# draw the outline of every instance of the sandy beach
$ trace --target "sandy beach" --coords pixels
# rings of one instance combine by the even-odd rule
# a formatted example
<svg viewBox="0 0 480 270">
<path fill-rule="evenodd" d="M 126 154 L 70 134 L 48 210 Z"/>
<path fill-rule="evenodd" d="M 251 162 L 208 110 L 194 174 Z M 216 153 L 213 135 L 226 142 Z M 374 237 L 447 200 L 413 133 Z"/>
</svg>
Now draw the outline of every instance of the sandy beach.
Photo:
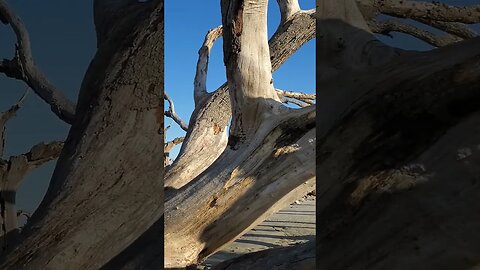
<svg viewBox="0 0 480 270">
<path fill-rule="evenodd" d="M 237 257 L 247 253 L 278 247 L 286 246 L 304 242 L 309 240 L 315 238 L 315 196 L 307 196 L 299 200 L 280 211 L 247 233 L 243 236 L 227 246 L 222 250 L 209 257 L 199 268 L 206 270 L 223 261 Z"/>
</svg>

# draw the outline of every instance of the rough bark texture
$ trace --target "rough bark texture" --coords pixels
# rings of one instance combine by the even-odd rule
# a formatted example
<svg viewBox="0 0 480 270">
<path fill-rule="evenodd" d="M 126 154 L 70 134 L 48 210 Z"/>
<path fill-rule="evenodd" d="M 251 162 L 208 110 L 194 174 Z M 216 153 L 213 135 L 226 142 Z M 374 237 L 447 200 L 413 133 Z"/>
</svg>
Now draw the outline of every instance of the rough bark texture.
<svg viewBox="0 0 480 270">
<path fill-rule="evenodd" d="M 229 146 L 225 149 L 218 148 L 222 152 L 207 169 L 198 170 L 197 164 L 189 164 L 202 173 L 195 177 L 190 176 L 180 189 L 167 193 L 165 217 L 165 268 L 178 268 L 193 265 L 244 233 L 271 214 L 297 198 L 314 189 L 314 167 L 313 163 L 315 136 L 314 126 L 315 110 L 314 106 L 300 110 L 292 110 L 282 106 L 271 78 L 272 67 L 266 32 L 266 13 L 267 1 L 222 1 L 223 34 L 224 40 L 224 58 L 229 88 L 230 104 L 233 112 L 232 128 L 230 129 Z M 277 32 L 276 38 L 286 33 L 290 27 L 286 26 Z M 305 36 L 300 36 L 300 46 L 305 40 Z M 293 45 L 289 48 L 299 49 Z M 229 116 L 223 112 L 222 117 Z"/>
<path fill-rule="evenodd" d="M 0 159 L 0 195 L 2 230 L 0 237 L 2 241 L 3 251 L 15 243 L 15 238 L 18 233 L 19 227 L 18 228 L 16 201 L 16 192 L 27 174 L 32 170 L 45 163 L 58 157 L 63 146 L 63 143 L 59 142 L 51 142 L 53 143 L 45 144 L 41 143 L 36 145 L 27 153 L 11 157 L 7 160 Z"/>
<path fill-rule="evenodd" d="M 225 148 L 227 144 L 227 140 L 226 127 L 231 116 L 231 104 L 227 84 L 223 84 L 220 88 L 213 92 L 208 94 L 196 107 L 190 119 L 189 128 L 186 135 L 179 154 L 173 165 L 166 170 L 165 183 L 166 187 L 180 188 L 192 180 L 207 168 L 218 158 Z M 288 21 L 280 25 L 276 32 L 269 41 L 272 70 L 275 71 L 294 53 L 304 44 L 310 40 L 315 36 L 315 20 L 313 11 L 301 11 L 291 16 Z M 203 156 L 199 160 L 197 156 Z"/>
<path fill-rule="evenodd" d="M 163 1 L 151 1 L 138 7 L 140 11 L 115 19 L 121 27 L 110 29 L 108 35 L 99 35 L 99 48 L 85 76 L 77 105 L 76 117 L 58 162 L 46 197 L 24 231 L 20 244 L 4 258 L 0 268 L 5 269 L 65 269 L 66 264 L 71 269 L 98 269 L 117 255 L 134 241 L 160 218 L 163 212 L 163 163 L 162 159 L 163 137 L 163 95 Z M 97 27 L 102 16 L 101 12 L 96 14 Z"/>
<path fill-rule="evenodd" d="M 474 228 L 478 227 L 477 209 L 470 203 L 478 194 L 476 183 L 479 162 L 472 147 L 478 143 L 476 131 L 480 101 L 478 86 L 480 82 L 480 39 L 476 38 L 459 44 L 424 53 L 410 54 L 401 54 L 378 66 L 366 66 L 362 69 L 352 70 L 344 69 L 341 76 L 322 81 L 317 114 L 318 127 L 317 134 L 318 219 L 317 267 L 327 269 L 467 269 L 478 265 L 478 233 Z M 462 162 L 454 160 L 460 153 L 461 157 L 468 155 L 469 159 Z M 468 132 L 459 129 L 463 124 L 470 127 Z M 454 203 L 451 194 L 460 194 Z"/>
<path fill-rule="evenodd" d="M 280 101 L 289 93 L 274 89 L 270 74 L 314 34 L 313 11 L 300 11 L 296 1 L 278 0 L 282 15 L 281 24 L 268 45 L 266 30 L 266 1 L 223 0 L 224 49 L 229 91 L 225 85 L 213 93 L 207 93 L 204 87 L 206 76 L 197 78 L 196 105 L 179 158 L 170 166 L 166 176 L 165 213 L 163 217 L 163 147 L 171 147 L 163 143 L 163 1 L 97 0 L 94 4 L 98 50 L 84 78 L 75 112 L 55 107 L 58 99 L 44 98 L 60 117 L 72 125 L 45 199 L 17 240 L 10 245 L 0 263 L 0 269 L 79 269 L 159 269 L 164 258 L 166 268 L 180 268 L 194 265 L 244 233 L 280 208 L 315 188 L 315 172 L 318 178 L 318 216 L 317 269 L 467 269 L 479 266 L 479 209 L 475 203 L 479 195 L 480 122 L 480 38 L 462 41 L 475 35 L 464 25 L 479 22 L 478 7 L 462 8 L 423 2 L 358 0 L 359 9 L 353 0 L 324 0 L 319 2 L 317 56 L 318 105 L 295 110 L 283 107 Z M 391 25 L 384 25 L 375 31 L 372 24 L 379 13 L 425 22 L 452 35 L 447 42 L 423 33 L 417 36 L 438 45 L 455 44 L 425 53 L 401 51 L 378 42 L 372 33 L 394 31 Z M 310 244 L 252 254 L 221 265 L 225 269 L 247 269 L 264 269 L 273 265 L 280 269 L 313 269 Z M 54 158 L 61 145 L 34 147 L 30 153 L 0 163 L 3 202 L 29 167 L 28 163 Z M 28 41 L 18 21 L 0 0 L 0 19 L 17 30 L 20 42 Z M 19 62 L 5 61 L 0 66 L 0 71 L 29 82 L 27 74 L 18 73 Z M 15 231 L 13 210 L 3 203 L 2 220 L 7 229 Z M 51 96 L 58 96 L 54 86 L 29 84 L 42 98 L 42 89 Z M 200 55 L 198 76 L 207 71 L 209 45 Z M 227 148 L 226 127 L 231 115 L 233 120 Z M 29 46 L 20 46 L 19 59 L 29 52 Z M 13 113 L 2 118 L 2 128 Z M 30 55 L 24 65 L 33 66 Z M 160 241 L 164 232 L 165 250 Z M 417 30 L 404 28 L 410 35 Z"/>
<path fill-rule="evenodd" d="M 213 165 L 188 185 L 169 197 L 165 203 L 165 253 L 166 267 L 183 267 L 197 262 L 241 235 L 273 213 L 292 201 L 314 189 L 314 158 L 315 153 L 314 108 L 306 108 L 286 118 L 271 119 L 268 124 L 260 128 L 256 137 L 252 137 L 252 144 L 239 150 L 226 150 Z"/>
</svg>

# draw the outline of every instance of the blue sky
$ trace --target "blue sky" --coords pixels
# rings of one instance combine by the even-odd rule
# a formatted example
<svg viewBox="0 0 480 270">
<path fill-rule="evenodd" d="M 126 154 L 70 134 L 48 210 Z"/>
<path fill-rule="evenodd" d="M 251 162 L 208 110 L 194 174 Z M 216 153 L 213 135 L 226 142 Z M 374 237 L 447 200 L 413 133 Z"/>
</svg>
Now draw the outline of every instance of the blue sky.
<svg viewBox="0 0 480 270">
<path fill-rule="evenodd" d="M 34 58 L 35 62 L 52 82 L 66 95 L 73 100 L 76 99 L 83 76 L 95 52 L 96 45 L 92 14 L 93 10 L 92 0 L 47 0 L 39 1 L 27 0 L 19 1 L 9 0 L 8 2 L 23 20 L 30 33 Z M 221 20 L 219 0 L 189 1 L 165 0 L 165 88 L 175 101 L 177 112 L 187 122 L 193 108 L 193 82 L 198 50 L 208 29 L 218 26 Z M 69 127 L 53 115 L 48 106 L 31 92 L 17 116 L 7 127 L 6 157 L 28 151 L 35 144 L 43 141 L 62 140 L 66 137 Z M 314 66 L 315 62 L 314 41 L 310 41 L 273 74 L 276 87 L 288 90 L 311 92 L 315 90 Z M 17 203 L 19 208 L 33 211 L 41 200 L 47 188 L 54 166 L 53 161 L 31 173 L 19 190 Z M 211 56 L 207 84 L 209 91 L 214 90 L 226 80 L 222 57 L 222 44 L 220 39 L 214 45 Z M 6 77 L 2 74 L 0 78 L 0 110 L 4 111 L 22 95 L 25 88 L 23 83 Z M 0 58 L 12 58 L 15 39 L 10 29 L 0 24 Z M 425 50 L 431 48 L 423 43 L 401 34 L 395 34 L 393 39 L 381 38 L 387 43 L 409 49 Z M 273 33 L 279 22 L 279 13 L 276 7 L 276 1 L 270 0 L 269 19 L 269 32 Z M 169 138 L 185 134 L 173 123 L 172 130 L 167 134 Z M 315 0 L 300 0 L 303 9 L 314 8 Z M 480 0 L 457 1 L 449 0 L 449 4 L 478 4 Z M 167 117 L 166 124 L 172 123 Z"/>
<path fill-rule="evenodd" d="M 29 0 L 18 1 L 11 0 L 7 1 L 24 22 L 30 34 L 34 61 L 52 82 L 67 96 L 72 100 L 76 100 L 83 76 L 95 52 L 96 42 L 93 21 L 93 1 L 77 0 L 51 0 L 37 1 Z M 42 141 L 47 142 L 54 140 L 64 140 L 70 127 L 61 121 L 50 111 L 48 106 L 31 91 L 26 100 L 24 107 L 17 112 L 17 117 L 10 121 L 7 127 L 7 140 L 5 157 L 22 153 L 27 151 L 34 145 Z M 17 203 L 20 209 L 34 210 L 43 197 L 47 187 L 56 162 L 51 162 L 30 173 L 18 192 Z M 25 83 L 8 78 L 0 74 L 0 110 L 4 111 L 21 97 L 25 89 Z M 12 58 L 14 50 L 15 37 L 8 27 L 0 24 L 0 58 Z"/>
<path fill-rule="evenodd" d="M 193 84 L 198 56 L 198 50 L 202 44 L 207 31 L 221 24 L 220 1 L 191 1 L 187 6 L 183 1 L 173 0 L 165 0 L 165 89 L 174 100 L 177 112 L 184 121 L 188 123 L 189 118 L 194 108 L 193 97 Z M 280 68 L 273 74 L 275 87 L 286 90 L 299 91 L 311 93 L 315 93 L 315 41 L 313 40 L 306 44 Z M 221 38 L 215 42 L 211 53 L 207 81 L 207 90 L 212 92 L 226 81 L 225 70 L 223 62 L 223 46 Z M 280 21 L 280 14 L 276 1 L 269 1 L 268 20 L 269 36 L 273 35 Z M 165 118 L 165 125 L 173 126 L 167 133 L 167 140 L 186 134 L 169 118 Z M 315 0 L 299 0 L 302 9 L 310 9 L 315 8 Z M 171 154 L 176 155 L 179 150 L 178 146 Z"/>
</svg>

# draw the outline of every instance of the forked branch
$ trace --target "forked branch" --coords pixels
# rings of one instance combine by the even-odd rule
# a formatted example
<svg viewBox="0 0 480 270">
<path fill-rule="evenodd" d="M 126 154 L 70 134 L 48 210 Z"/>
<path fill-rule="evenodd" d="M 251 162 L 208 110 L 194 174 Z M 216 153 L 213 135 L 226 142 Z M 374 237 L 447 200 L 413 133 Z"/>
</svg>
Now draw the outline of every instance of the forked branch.
<svg viewBox="0 0 480 270">
<path fill-rule="evenodd" d="M 41 143 L 33 146 L 29 152 L 19 155 L 10 157 L 10 160 L 0 160 L 1 164 L 5 164 L 7 166 L 0 166 L 0 203 L 2 206 L 2 236 L 4 239 L 4 244 L 8 244 L 16 235 L 15 231 L 18 230 L 18 218 L 19 214 L 16 209 L 15 200 L 17 190 L 29 171 L 51 160 L 58 158 L 63 147 L 63 142 L 51 142 L 53 143 L 45 144 Z"/>
<path fill-rule="evenodd" d="M 452 6 L 437 2 L 411 1 L 390 0 L 386 1 L 374 0 L 356 0 L 362 12 L 373 32 L 381 34 L 389 35 L 389 32 L 399 32 L 411 35 L 432 45 L 438 47 L 447 45 L 451 43 L 479 36 L 476 32 L 469 28 L 467 24 L 480 23 L 480 5 L 466 6 Z M 403 22 L 392 20 L 383 21 L 381 22 L 377 21 L 377 16 L 381 14 L 398 18 L 410 19 L 418 22 L 438 29 L 448 34 L 444 36 L 437 35 L 416 26 L 408 22 Z"/>
<path fill-rule="evenodd" d="M 173 148 L 177 145 L 182 144 L 185 138 L 186 137 L 178 137 L 174 139 L 173 140 L 166 143 L 165 143 L 164 147 L 164 151 L 166 154 L 170 153 Z"/>
<path fill-rule="evenodd" d="M 209 30 L 206 35 L 202 46 L 199 50 L 198 54 L 199 54 L 194 82 L 194 97 L 195 107 L 207 94 L 207 89 L 206 84 L 208 69 L 210 51 L 212 47 L 214 42 L 222 35 L 223 31 L 222 25 L 217 27 Z"/>
<path fill-rule="evenodd" d="M 472 24 L 480 22 L 480 5 L 462 6 L 452 6 L 436 1 L 427 2 L 425 1 L 399 0 L 355 0 L 360 4 L 374 10 L 374 12 L 401 18 L 408 18 L 416 20 L 426 20 Z"/>
<path fill-rule="evenodd" d="M 11 26 L 17 37 L 17 43 L 14 57 L 10 60 L 4 59 L 0 65 L 0 72 L 12 78 L 18 79 L 23 81 L 34 90 L 37 95 L 43 99 L 46 103 L 50 105 L 52 111 L 62 120 L 70 124 L 73 122 L 75 111 L 75 104 L 69 100 L 45 77 L 34 63 L 30 45 L 30 41 L 28 33 L 22 21 L 14 13 L 9 7 L 4 0 L 0 0 L 0 15 L 2 22 Z"/>
<path fill-rule="evenodd" d="M 300 107 L 306 107 L 315 104 L 316 95 L 314 94 L 307 94 L 299 92 L 294 92 L 277 89 L 276 90 L 278 95 L 284 104 L 285 103 L 290 103 L 295 104 Z"/>
<path fill-rule="evenodd" d="M 474 38 L 474 37 L 478 36 L 478 33 L 469 28 L 466 24 L 453 22 L 446 22 L 431 20 L 422 19 L 418 19 L 418 21 L 424 24 L 429 25 L 445 32 L 461 38 L 464 39 Z"/>
<path fill-rule="evenodd" d="M 278 5 L 279 5 L 281 16 L 281 24 L 285 23 L 285 22 L 291 18 L 291 16 L 295 14 L 301 10 L 299 5 L 298 0 L 277 0 Z"/>
</svg>

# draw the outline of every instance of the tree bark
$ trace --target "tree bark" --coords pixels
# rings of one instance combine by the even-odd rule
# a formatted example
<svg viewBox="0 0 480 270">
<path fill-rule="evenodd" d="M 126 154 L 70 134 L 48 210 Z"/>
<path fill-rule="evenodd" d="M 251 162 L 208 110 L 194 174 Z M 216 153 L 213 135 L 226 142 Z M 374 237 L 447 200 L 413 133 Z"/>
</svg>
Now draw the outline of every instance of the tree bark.
<svg viewBox="0 0 480 270">
<path fill-rule="evenodd" d="M 102 42 L 85 76 L 77 105 L 76 117 L 55 170 L 47 195 L 25 229 L 20 244 L 3 259 L 0 269 L 64 269 L 67 264 L 69 269 L 98 269 L 126 248 L 159 219 L 163 212 L 163 163 L 162 159 L 163 133 L 163 1 L 152 1 L 142 6 L 141 19 L 132 24 L 125 24 L 111 33 L 106 41 Z M 132 17 L 118 18 L 127 21 Z"/>
<path fill-rule="evenodd" d="M 165 186 L 178 189 L 190 182 L 212 164 L 220 155 L 224 150 L 227 144 L 227 135 L 226 128 L 229 122 L 231 115 L 231 106 L 227 84 L 226 83 L 214 92 L 208 94 L 196 107 L 191 117 L 188 130 L 178 156 L 172 165 L 167 169 L 165 177 Z M 278 68 L 305 43 L 312 39 L 315 35 L 315 20 L 314 13 L 311 9 L 310 11 L 301 11 L 293 15 L 284 23 L 279 26 L 276 32 L 269 41 L 272 70 L 274 71 Z"/>
<path fill-rule="evenodd" d="M 187 267 L 195 264 L 236 238 L 290 202 L 314 189 L 314 176 L 315 110 L 314 106 L 299 110 L 292 110 L 282 106 L 271 78 L 271 66 L 266 27 L 266 17 L 267 1 L 250 2 L 246 1 L 222 1 L 222 15 L 224 39 L 224 55 L 233 117 L 228 146 L 213 164 L 201 174 L 180 189 L 167 194 L 165 205 L 165 268 Z"/>
<path fill-rule="evenodd" d="M 468 118 L 478 119 L 480 96 L 478 89 L 480 81 L 480 39 L 477 38 L 425 53 L 395 57 L 383 65 L 342 74 L 341 79 L 335 78 L 321 82 L 323 90 L 319 96 L 318 113 L 317 148 L 318 206 L 317 215 L 320 231 L 317 258 L 317 267 L 328 269 L 410 269 L 468 269 L 478 264 L 478 258 L 473 255 L 478 248 L 478 232 L 471 228 L 478 226 L 475 217 L 478 210 L 466 205 L 474 196 L 478 196 L 477 188 L 471 185 L 478 175 L 478 159 L 472 157 L 466 165 L 457 165 L 450 155 L 461 149 L 461 141 L 465 139 L 468 145 L 473 145 L 473 134 L 467 136 L 464 131 L 457 131 L 456 125 L 468 120 L 470 128 L 476 125 Z M 466 195 L 450 206 L 442 205 L 442 200 L 449 200 L 451 190 L 464 190 Z M 447 236 L 441 234 L 445 227 L 457 228 Z M 461 239 L 466 243 L 459 248 L 451 248 L 458 245 L 454 239 Z M 438 225 L 432 224 L 432 217 L 438 218 Z M 453 220 L 441 225 L 448 216 Z M 458 176 L 461 182 L 450 182 Z M 448 137 L 453 144 L 447 144 Z"/>
</svg>

